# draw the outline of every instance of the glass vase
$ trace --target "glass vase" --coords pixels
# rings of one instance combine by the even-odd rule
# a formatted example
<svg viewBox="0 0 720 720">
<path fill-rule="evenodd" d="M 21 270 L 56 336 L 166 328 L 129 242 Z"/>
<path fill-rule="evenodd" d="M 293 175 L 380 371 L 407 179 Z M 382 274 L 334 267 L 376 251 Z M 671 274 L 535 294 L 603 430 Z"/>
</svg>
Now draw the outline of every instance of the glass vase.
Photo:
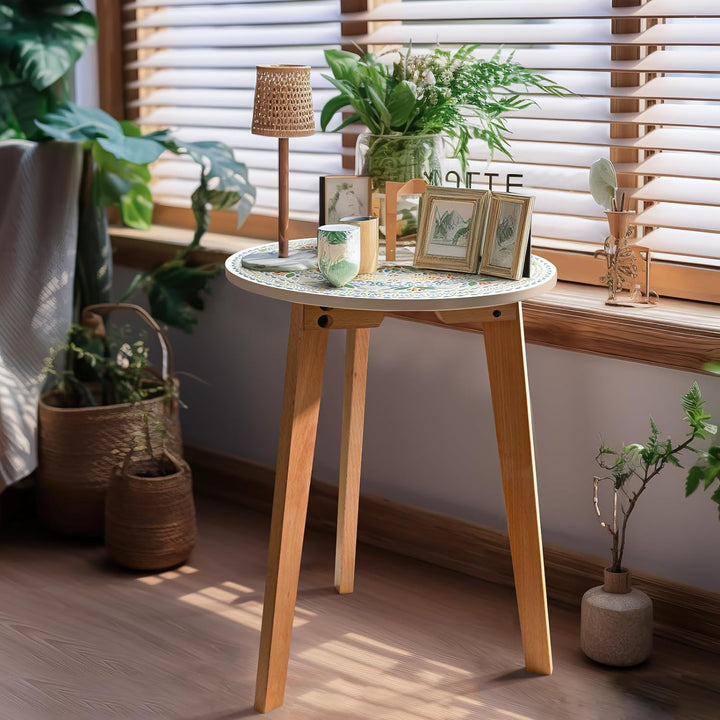
<svg viewBox="0 0 720 720">
<path fill-rule="evenodd" d="M 385 204 L 385 185 L 387 181 L 404 182 L 417 178 L 425 179 L 430 185 L 441 185 L 443 177 L 444 145 L 443 136 L 439 134 L 423 135 L 406 135 L 400 134 L 378 135 L 370 133 L 361 133 L 357 139 L 355 163 L 356 174 L 371 178 L 373 201 L 373 213 L 379 217 L 379 238 L 384 242 L 386 221 Z M 419 196 L 403 195 L 398 198 L 397 237 L 398 246 L 410 246 L 415 242 L 419 218 Z"/>
<path fill-rule="evenodd" d="M 442 135 L 405 135 L 401 134 L 377 135 L 370 133 L 361 133 L 358 137 L 356 148 L 356 174 L 371 177 L 373 192 L 385 193 L 385 181 L 403 182 L 416 178 L 424 179 L 430 184 L 439 186 L 442 182 L 442 168 L 444 156 L 443 139 Z"/>
</svg>

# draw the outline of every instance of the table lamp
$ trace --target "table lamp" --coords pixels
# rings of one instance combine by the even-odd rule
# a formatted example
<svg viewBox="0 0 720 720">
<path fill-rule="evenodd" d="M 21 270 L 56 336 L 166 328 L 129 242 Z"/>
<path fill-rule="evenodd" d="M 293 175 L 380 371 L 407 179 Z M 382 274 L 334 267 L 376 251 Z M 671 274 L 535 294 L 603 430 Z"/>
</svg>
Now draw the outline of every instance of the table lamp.
<svg viewBox="0 0 720 720">
<path fill-rule="evenodd" d="M 259 270 L 281 271 L 286 270 L 297 270 L 312 266 L 316 260 L 305 253 L 290 255 L 288 247 L 289 198 L 289 138 L 314 135 L 315 125 L 309 65 L 278 65 L 256 65 L 256 81 L 252 125 L 252 134 L 278 138 L 278 252 L 257 254 L 243 262 L 244 266 Z"/>
</svg>

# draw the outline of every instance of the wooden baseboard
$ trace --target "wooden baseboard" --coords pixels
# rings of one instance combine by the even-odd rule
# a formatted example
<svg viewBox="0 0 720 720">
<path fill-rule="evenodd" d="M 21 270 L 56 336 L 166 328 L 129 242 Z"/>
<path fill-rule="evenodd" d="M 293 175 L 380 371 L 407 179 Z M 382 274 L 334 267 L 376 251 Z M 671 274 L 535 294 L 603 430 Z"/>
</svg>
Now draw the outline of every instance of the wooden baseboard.
<svg viewBox="0 0 720 720">
<path fill-rule="evenodd" d="M 360 499 L 358 538 L 361 542 L 507 586 L 513 586 L 511 559 L 507 536 L 497 531 L 454 518 L 363 494 Z M 653 598 L 656 635 L 720 654 L 720 595 L 633 570 L 633 583 Z M 270 513 L 275 469 L 236 457 L 193 446 L 185 446 L 185 457 L 192 467 L 197 492 Z M 565 605 L 579 606 L 584 591 L 601 583 L 604 563 L 601 559 L 545 544 L 544 551 L 548 599 Z M 307 525 L 316 529 L 335 532 L 337 505 L 337 487 L 312 480 Z"/>
</svg>

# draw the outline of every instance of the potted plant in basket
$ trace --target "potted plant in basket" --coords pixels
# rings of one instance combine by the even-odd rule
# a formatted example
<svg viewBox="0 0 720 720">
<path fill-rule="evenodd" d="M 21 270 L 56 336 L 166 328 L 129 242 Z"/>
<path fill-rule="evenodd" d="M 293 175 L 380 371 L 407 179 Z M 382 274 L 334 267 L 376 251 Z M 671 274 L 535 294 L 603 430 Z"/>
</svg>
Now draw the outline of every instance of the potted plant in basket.
<svg viewBox="0 0 720 720">
<path fill-rule="evenodd" d="M 333 116 L 347 106 L 355 111 L 337 127 L 336 131 L 358 121 L 369 129 L 357 140 L 356 173 L 372 177 L 373 189 L 382 192 L 386 180 L 401 181 L 422 177 L 434 184 L 441 183 L 442 136 L 448 138 L 464 172 L 467 165 L 470 139 L 480 139 L 486 144 L 491 156 L 496 150 L 511 158 L 504 118 L 507 114 L 531 105 L 534 101 L 522 94 L 531 90 L 554 95 L 570 95 L 567 89 L 514 61 L 512 53 L 503 60 L 499 51 L 490 60 L 478 60 L 473 54 L 478 45 L 465 45 L 454 51 L 436 47 L 430 53 L 413 52 L 411 48 L 388 64 L 370 52 L 364 56 L 341 50 L 325 50 L 325 57 L 333 76 L 325 76 L 340 93 L 325 104 L 321 116 L 321 128 L 325 130 Z"/>
<path fill-rule="evenodd" d="M 166 335 L 154 319 L 140 306 L 126 304 L 99 304 L 85 308 L 82 326 L 73 326 L 66 342 L 51 351 L 45 367 L 49 380 L 46 392 L 41 396 L 39 408 L 39 434 L 40 460 L 37 477 L 38 513 L 49 528 L 64 534 L 93 537 L 102 535 L 106 490 L 114 468 L 130 455 L 135 447 L 144 422 L 160 423 L 164 434 L 163 446 L 178 458 L 183 454 L 178 409 L 178 385 L 175 379 L 172 350 Z M 148 344 L 144 335 L 126 325 L 112 332 L 106 331 L 102 316 L 112 310 L 127 310 L 138 316 L 156 336 L 163 358 L 159 373 L 150 363 Z"/>
<path fill-rule="evenodd" d="M 689 430 L 683 442 L 675 443 L 668 437 L 663 437 L 654 420 L 650 417 L 650 433 L 645 444 L 632 443 L 617 451 L 601 443 L 595 462 L 607 473 L 593 479 L 593 504 L 601 526 L 611 535 L 611 563 L 604 573 L 604 585 L 588 590 L 583 597 L 581 609 L 581 645 L 584 653 L 598 662 L 616 666 L 637 665 L 650 655 L 652 643 L 652 602 L 644 592 L 631 587 L 630 572 L 623 564 L 628 522 L 640 498 L 649 485 L 668 464 L 680 467 L 679 457 L 684 450 L 697 452 L 697 442 L 715 434 L 718 428 L 708 422 L 712 417 L 704 412 L 704 404 L 697 383 L 682 397 L 682 408 Z M 713 472 L 720 471 L 719 466 L 712 471 L 690 469 L 685 494 L 690 494 L 699 484 L 701 475 L 707 479 Z M 612 484 L 610 512 L 606 514 L 600 508 L 600 489 L 603 482 Z M 714 499 L 720 503 L 719 491 Z"/>
</svg>

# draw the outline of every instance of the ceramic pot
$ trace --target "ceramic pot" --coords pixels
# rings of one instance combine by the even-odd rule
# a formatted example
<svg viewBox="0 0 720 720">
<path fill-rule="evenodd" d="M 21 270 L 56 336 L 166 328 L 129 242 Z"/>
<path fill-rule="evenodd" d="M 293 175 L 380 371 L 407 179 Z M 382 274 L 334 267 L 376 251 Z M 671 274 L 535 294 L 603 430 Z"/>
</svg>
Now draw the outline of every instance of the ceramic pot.
<svg viewBox="0 0 720 720">
<path fill-rule="evenodd" d="M 329 283 L 337 287 L 343 286 L 358 275 L 360 264 L 360 231 L 359 226 L 341 223 L 320 226 L 317 239 L 318 261 L 318 266 L 321 273 Z"/>
<path fill-rule="evenodd" d="M 651 599 L 642 591 L 632 588 L 629 571 L 612 572 L 606 568 L 603 585 L 588 590 L 582 598 L 581 613 L 581 648 L 588 657 L 600 663 L 612 666 L 625 667 L 636 665 L 647 659 L 652 649 L 653 612 Z"/>
</svg>

